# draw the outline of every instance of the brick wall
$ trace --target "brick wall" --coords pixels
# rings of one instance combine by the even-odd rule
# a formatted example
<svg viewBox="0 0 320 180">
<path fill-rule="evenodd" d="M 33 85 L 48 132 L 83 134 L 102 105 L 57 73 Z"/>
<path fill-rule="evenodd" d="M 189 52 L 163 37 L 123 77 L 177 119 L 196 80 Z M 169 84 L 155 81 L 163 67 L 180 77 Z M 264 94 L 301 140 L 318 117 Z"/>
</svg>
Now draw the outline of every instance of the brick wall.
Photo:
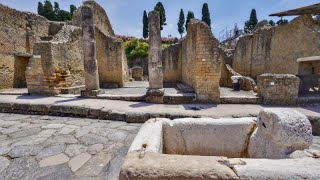
<svg viewBox="0 0 320 180">
<path fill-rule="evenodd" d="M 258 76 L 257 81 L 258 89 L 258 93 L 263 99 L 263 103 L 265 104 L 276 105 L 294 105 L 298 102 L 297 101 L 299 90 L 300 79 L 294 75 L 284 74 L 265 74 Z"/>
<path fill-rule="evenodd" d="M 180 81 L 194 88 L 197 96 L 197 100 L 203 102 L 219 102 L 220 96 L 219 84 L 220 76 L 221 63 L 223 59 L 223 53 L 219 47 L 219 42 L 214 37 L 209 27 L 204 22 L 194 19 L 189 23 L 187 36 L 178 43 L 163 50 L 164 81 Z"/>
</svg>

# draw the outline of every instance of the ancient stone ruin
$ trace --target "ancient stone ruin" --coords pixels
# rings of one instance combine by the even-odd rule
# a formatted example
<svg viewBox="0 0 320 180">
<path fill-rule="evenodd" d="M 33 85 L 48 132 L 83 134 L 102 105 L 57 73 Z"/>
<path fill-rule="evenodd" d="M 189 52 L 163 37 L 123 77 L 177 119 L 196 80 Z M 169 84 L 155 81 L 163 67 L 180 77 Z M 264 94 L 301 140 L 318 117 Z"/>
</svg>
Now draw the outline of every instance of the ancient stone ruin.
<svg viewBox="0 0 320 180">
<path fill-rule="evenodd" d="M 288 109 L 266 109 L 261 111 L 258 118 L 245 118 L 213 119 L 208 118 L 196 119 L 176 119 L 172 121 L 168 119 L 151 119 L 142 126 L 138 134 L 132 144 L 121 171 L 120 176 L 121 180 L 138 178 L 142 180 L 151 178 L 160 179 L 235 179 L 240 178 L 259 179 L 259 173 L 253 173 L 260 170 L 251 165 L 262 163 L 264 167 L 264 176 L 272 179 L 279 177 L 294 178 L 297 172 L 299 172 L 299 177 L 309 177 L 311 170 L 315 176 L 319 176 L 319 171 L 312 169 L 308 172 L 305 170 L 310 168 L 299 169 L 304 165 L 295 159 L 289 159 L 282 162 L 284 164 L 278 164 L 279 160 L 287 158 L 297 150 L 302 150 L 309 147 L 312 142 L 312 134 L 311 125 L 307 118 L 302 114 L 296 111 Z M 303 160 L 316 164 L 320 164 L 318 160 L 309 157 Z M 270 159 L 268 163 L 259 158 Z M 293 168 L 292 163 L 298 163 Z M 241 169 L 246 169 L 246 173 Z"/>
</svg>

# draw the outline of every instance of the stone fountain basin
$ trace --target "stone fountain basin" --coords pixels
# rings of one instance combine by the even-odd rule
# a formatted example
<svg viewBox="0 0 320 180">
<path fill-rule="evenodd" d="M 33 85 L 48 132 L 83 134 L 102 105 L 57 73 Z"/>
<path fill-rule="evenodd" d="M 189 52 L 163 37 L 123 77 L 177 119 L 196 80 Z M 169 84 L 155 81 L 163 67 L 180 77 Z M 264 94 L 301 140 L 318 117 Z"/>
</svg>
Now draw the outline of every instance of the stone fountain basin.
<svg viewBox="0 0 320 180">
<path fill-rule="evenodd" d="M 231 118 L 223 119 L 201 118 L 197 119 L 189 118 L 172 120 L 166 119 L 152 119 L 146 122 L 141 128 L 130 148 L 121 170 L 120 175 L 120 180 L 131 179 L 147 180 L 154 179 L 239 179 L 304 179 L 320 179 L 320 160 L 304 154 L 295 159 L 289 159 L 290 154 L 296 150 L 302 150 L 308 148 L 312 141 L 311 128 L 310 122 L 302 115 L 292 110 L 284 112 L 276 110 L 260 112 L 259 118 Z M 288 143 L 288 147 L 284 145 L 271 145 L 269 144 L 282 142 L 277 139 L 278 133 L 283 139 L 290 135 L 289 139 L 285 139 L 285 141 L 294 141 L 300 143 L 296 144 Z M 254 146 L 261 146 L 261 142 L 265 141 L 260 134 L 267 134 L 265 129 L 272 132 L 275 137 L 270 139 L 264 144 L 263 148 Z M 257 149 L 266 152 L 263 154 L 255 152 Z M 296 128 L 292 126 L 292 122 L 298 129 L 302 132 L 297 132 Z M 276 124 L 281 124 L 280 131 Z M 273 129 L 268 129 L 269 124 Z M 297 134 L 290 134 L 291 131 Z M 291 117 L 287 121 L 289 114 Z M 257 143 L 257 133 L 259 142 Z M 289 126 L 289 134 L 287 132 Z"/>
</svg>

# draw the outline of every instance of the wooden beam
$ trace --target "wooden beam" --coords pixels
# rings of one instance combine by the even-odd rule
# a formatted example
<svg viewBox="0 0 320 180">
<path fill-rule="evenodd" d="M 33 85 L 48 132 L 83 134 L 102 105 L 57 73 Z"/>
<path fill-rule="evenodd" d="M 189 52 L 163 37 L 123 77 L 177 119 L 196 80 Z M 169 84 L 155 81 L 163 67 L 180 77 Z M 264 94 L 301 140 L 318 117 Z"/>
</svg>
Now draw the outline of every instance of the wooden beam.
<svg viewBox="0 0 320 180">
<path fill-rule="evenodd" d="M 312 5 L 299 8 L 290 10 L 277 13 L 275 13 L 268 16 L 280 16 L 278 17 L 285 16 L 292 16 L 308 14 L 320 14 L 320 3 L 318 3 L 313 5 Z"/>
</svg>

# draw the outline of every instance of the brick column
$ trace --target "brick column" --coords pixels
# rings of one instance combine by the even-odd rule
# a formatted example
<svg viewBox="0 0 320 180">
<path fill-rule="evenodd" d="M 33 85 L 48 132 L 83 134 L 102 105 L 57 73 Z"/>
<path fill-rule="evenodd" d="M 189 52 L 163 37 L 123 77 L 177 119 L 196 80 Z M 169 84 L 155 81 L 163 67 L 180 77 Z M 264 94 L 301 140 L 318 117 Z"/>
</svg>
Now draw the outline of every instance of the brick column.
<svg viewBox="0 0 320 180">
<path fill-rule="evenodd" d="M 88 6 L 84 6 L 81 8 L 82 24 L 82 38 L 83 48 L 84 60 L 85 80 L 85 84 L 86 90 L 82 91 L 81 95 L 87 97 L 92 97 L 96 96 L 101 93 L 99 82 L 98 67 L 96 56 L 96 47 L 95 36 L 93 18 L 93 10 Z"/>
<path fill-rule="evenodd" d="M 148 16 L 149 22 L 149 62 L 148 66 L 149 74 L 149 90 L 147 91 L 146 100 L 147 102 L 156 103 L 163 103 L 164 90 L 163 87 L 163 78 L 162 57 L 162 46 L 161 37 L 160 20 L 160 16 L 159 12 L 155 11 L 151 11 Z"/>
</svg>

